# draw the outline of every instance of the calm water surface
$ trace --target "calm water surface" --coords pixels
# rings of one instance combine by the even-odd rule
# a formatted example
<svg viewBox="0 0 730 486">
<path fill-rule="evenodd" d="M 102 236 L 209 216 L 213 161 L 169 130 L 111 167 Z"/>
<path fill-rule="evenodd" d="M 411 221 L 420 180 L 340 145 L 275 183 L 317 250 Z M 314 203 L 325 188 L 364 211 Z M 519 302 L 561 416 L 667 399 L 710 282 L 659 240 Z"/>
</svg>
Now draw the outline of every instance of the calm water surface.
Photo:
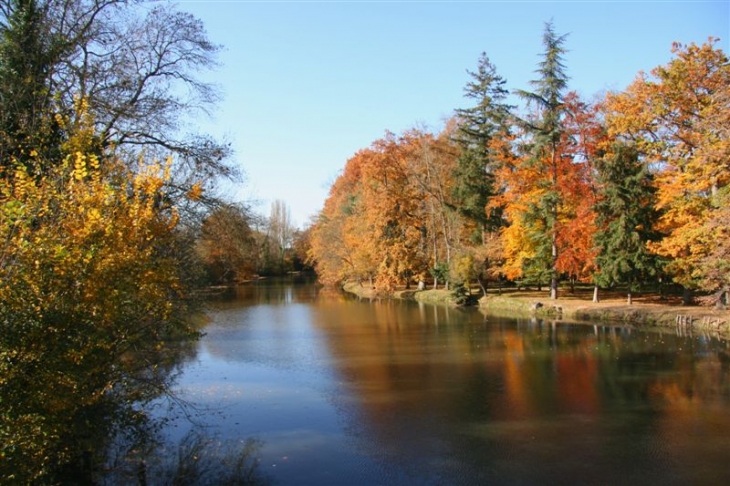
<svg viewBox="0 0 730 486">
<path fill-rule="evenodd" d="M 237 298 L 212 305 L 210 322 L 195 359 L 185 366 L 177 387 L 182 397 L 203 407 L 195 422 L 207 424 L 207 430 L 226 440 L 260 439 L 260 471 L 278 485 L 667 484 L 730 484 L 730 345 L 706 336 L 680 337 L 672 334 L 534 320 L 493 318 L 474 310 L 459 310 L 399 301 L 363 302 L 305 284 L 264 283 L 239 288 Z M 179 419 L 169 433 L 182 435 L 191 424 Z"/>
</svg>

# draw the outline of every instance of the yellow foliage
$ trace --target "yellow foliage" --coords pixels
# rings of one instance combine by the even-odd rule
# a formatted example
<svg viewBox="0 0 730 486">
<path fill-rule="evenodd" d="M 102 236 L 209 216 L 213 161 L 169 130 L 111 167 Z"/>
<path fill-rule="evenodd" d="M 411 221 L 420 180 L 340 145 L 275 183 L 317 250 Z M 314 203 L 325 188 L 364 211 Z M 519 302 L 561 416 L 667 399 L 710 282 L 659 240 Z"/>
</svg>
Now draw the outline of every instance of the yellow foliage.
<svg viewBox="0 0 730 486">
<path fill-rule="evenodd" d="M 168 325 L 180 288 L 177 263 L 168 254 L 178 216 L 173 208 L 162 205 L 165 168 L 158 163 L 142 164 L 134 174 L 114 159 L 105 160 L 102 168 L 96 155 L 78 149 L 40 177 L 19 168 L 0 183 L 0 351 L 1 401 L 15 404 L 0 413 L 0 442 L 13 445 L 17 460 L 34 471 L 42 471 L 50 461 L 63 461 L 63 450 L 52 449 L 79 408 L 103 399 L 106 390 L 129 374 L 128 366 L 141 366 L 133 361 L 121 362 L 120 358 L 129 348 L 131 338 L 151 345 L 163 335 L 159 330 Z M 27 391 L 40 383 L 43 388 L 37 393 Z"/>
<path fill-rule="evenodd" d="M 203 192 L 203 188 L 201 182 L 197 182 L 192 185 L 187 194 L 187 196 L 190 200 L 197 201 L 201 199 Z"/>
</svg>

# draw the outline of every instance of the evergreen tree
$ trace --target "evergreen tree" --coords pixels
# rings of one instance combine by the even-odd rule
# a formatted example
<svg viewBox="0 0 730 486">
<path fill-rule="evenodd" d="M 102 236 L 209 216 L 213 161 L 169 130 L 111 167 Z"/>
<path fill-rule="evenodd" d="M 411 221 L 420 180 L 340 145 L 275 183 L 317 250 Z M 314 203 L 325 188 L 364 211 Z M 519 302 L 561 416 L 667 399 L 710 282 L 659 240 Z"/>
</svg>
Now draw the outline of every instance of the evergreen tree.
<svg viewBox="0 0 730 486">
<path fill-rule="evenodd" d="M 528 108 L 535 108 L 534 115 L 519 121 L 527 137 L 525 145 L 527 165 L 538 166 L 543 173 L 541 196 L 538 201 L 529 208 L 530 214 L 526 215 L 526 219 L 541 222 L 533 227 L 544 233 L 535 235 L 532 239 L 539 244 L 536 254 L 542 257 L 532 259 L 531 266 L 537 265 L 540 269 L 530 268 L 527 273 L 542 272 L 547 268 L 550 274 L 550 299 L 557 299 L 558 295 L 558 215 L 561 199 L 558 183 L 561 154 L 559 149 L 563 133 L 564 95 L 568 80 L 563 62 L 565 35 L 557 36 L 551 23 L 546 23 L 543 38 L 545 52 L 537 70 L 538 79 L 531 81 L 534 91 L 518 90 L 517 94 L 528 102 Z"/>
<path fill-rule="evenodd" d="M 465 97 L 475 101 L 476 105 L 470 108 L 457 109 L 458 123 L 457 142 L 463 147 L 455 174 L 455 184 L 453 195 L 458 211 L 478 225 L 482 242 L 484 238 L 484 232 L 498 228 L 502 222 L 501 210 L 495 209 L 487 212 L 486 207 L 496 190 L 494 172 L 497 162 L 492 146 L 493 137 L 504 136 L 509 132 L 507 121 L 512 107 L 505 102 L 508 92 L 505 86 L 506 82 L 496 71 L 486 54 L 481 54 L 476 72 L 467 72 L 473 78 L 464 89 Z"/>
<path fill-rule="evenodd" d="M 617 142 L 610 153 L 597 163 L 599 186 L 601 190 L 601 196 L 596 206 L 598 229 L 594 238 L 598 253 L 596 259 L 598 270 L 595 281 L 602 286 L 612 286 L 618 284 L 628 285 L 628 303 L 631 304 L 632 292 L 637 290 L 639 284 L 657 273 L 659 261 L 647 248 L 647 242 L 659 240 L 657 233 L 653 229 L 653 225 L 657 220 L 657 213 L 655 209 L 655 191 L 648 168 L 639 160 L 635 147 Z"/>
</svg>

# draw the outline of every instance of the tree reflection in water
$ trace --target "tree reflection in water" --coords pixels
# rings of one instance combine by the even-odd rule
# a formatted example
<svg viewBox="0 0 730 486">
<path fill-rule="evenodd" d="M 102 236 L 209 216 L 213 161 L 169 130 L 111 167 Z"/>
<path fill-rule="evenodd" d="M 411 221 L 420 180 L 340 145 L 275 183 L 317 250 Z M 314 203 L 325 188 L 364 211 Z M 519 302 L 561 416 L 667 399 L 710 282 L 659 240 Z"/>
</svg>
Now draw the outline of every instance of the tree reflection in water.
<svg viewBox="0 0 730 486">
<path fill-rule="evenodd" d="M 202 416 L 209 412 L 176 396 L 173 386 L 182 366 L 196 356 L 197 332 L 181 333 L 172 331 L 156 340 L 135 339 L 119 353 L 87 353 L 76 363 L 69 364 L 63 340 L 40 339 L 35 347 L 42 347 L 43 365 L 32 368 L 16 366 L 0 377 L 0 477 L 2 484 L 74 484 L 78 485 L 179 484 L 267 484 L 266 478 L 258 474 L 256 454 L 261 444 L 254 440 L 223 442 L 199 432 L 192 432 L 174 447 L 160 433 L 174 413 L 157 414 L 155 408 L 165 404 L 192 421 L 193 415 Z"/>
<path fill-rule="evenodd" d="M 258 470 L 260 460 L 258 456 L 262 443 L 255 439 L 221 441 L 217 436 L 210 436 L 200 431 L 192 430 L 174 446 L 157 443 L 149 447 L 129 447 L 121 444 L 114 459 L 109 463 L 104 475 L 102 483 L 108 485 L 127 485 L 131 484 L 148 485 L 264 485 L 271 484 L 271 480 Z"/>
</svg>

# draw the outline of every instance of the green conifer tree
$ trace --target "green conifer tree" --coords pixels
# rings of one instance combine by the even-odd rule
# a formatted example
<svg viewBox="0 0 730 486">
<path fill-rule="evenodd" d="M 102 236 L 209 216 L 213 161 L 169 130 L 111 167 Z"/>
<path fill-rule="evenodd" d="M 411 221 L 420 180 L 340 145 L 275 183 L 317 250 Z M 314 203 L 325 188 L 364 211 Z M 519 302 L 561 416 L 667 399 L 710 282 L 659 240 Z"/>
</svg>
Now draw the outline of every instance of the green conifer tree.
<svg viewBox="0 0 730 486">
<path fill-rule="evenodd" d="M 606 287 L 621 284 L 628 286 L 628 304 L 632 302 L 632 293 L 638 289 L 638 285 L 658 273 L 659 259 L 647 249 L 647 242 L 658 240 L 658 235 L 653 229 L 653 225 L 657 220 L 657 212 L 655 208 L 655 191 L 648 168 L 639 160 L 636 148 L 617 141 L 609 154 L 597 162 L 597 174 L 601 195 L 596 206 L 598 229 L 594 237 L 598 252 L 596 260 L 598 271 L 596 275 L 596 284 Z"/>
<path fill-rule="evenodd" d="M 499 209 L 487 211 L 486 207 L 496 190 L 494 172 L 497 162 L 490 146 L 493 137 L 506 135 L 509 131 L 508 120 L 512 107 L 505 102 L 508 92 L 505 87 L 506 81 L 500 76 L 486 54 L 481 54 L 476 72 L 468 72 L 472 79 L 464 88 L 465 97 L 477 103 L 472 108 L 456 109 L 458 123 L 457 142 L 461 145 L 462 149 L 455 175 L 455 185 L 453 192 L 457 210 L 464 216 L 477 223 L 479 230 L 478 237 L 483 244 L 484 232 L 498 228 L 502 223 L 502 215 Z"/>
<path fill-rule="evenodd" d="M 517 90 L 517 94 L 528 102 L 528 108 L 535 108 L 535 114 L 519 121 L 527 139 L 523 147 L 526 152 L 526 164 L 540 165 L 545 174 L 543 194 L 539 201 L 530 208 L 531 214 L 526 215 L 526 219 L 540 221 L 534 227 L 545 234 L 533 235 L 533 239 L 541 244 L 536 253 L 543 258 L 534 258 L 530 264 L 539 268 L 526 269 L 526 274 L 548 270 L 550 274 L 550 299 L 558 299 L 558 273 L 557 269 L 558 253 L 558 215 L 561 199 L 558 183 L 561 154 L 559 148 L 564 130 L 564 95 L 568 81 L 563 60 L 566 50 L 563 46 L 567 35 L 558 36 L 555 32 L 551 21 L 545 24 L 543 39 L 545 52 L 537 70 L 538 79 L 531 81 L 534 91 Z"/>
</svg>

